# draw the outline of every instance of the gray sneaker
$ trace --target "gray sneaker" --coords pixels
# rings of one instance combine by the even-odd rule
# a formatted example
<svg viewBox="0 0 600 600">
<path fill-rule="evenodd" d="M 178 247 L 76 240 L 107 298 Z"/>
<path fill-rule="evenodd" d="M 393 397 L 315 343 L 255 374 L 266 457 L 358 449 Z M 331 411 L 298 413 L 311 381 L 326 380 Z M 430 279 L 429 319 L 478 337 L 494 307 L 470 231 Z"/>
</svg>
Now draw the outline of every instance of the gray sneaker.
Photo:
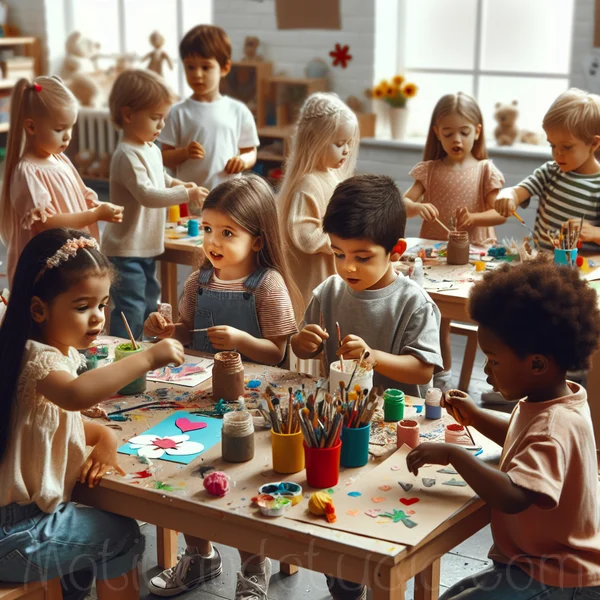
<svg viewBox="0 0 600 600">
<path fill-rule="evenodd" d="M 196 587 L 201 583 L 219 576 L 222 572 L 222 560 L 217 548 L 213 547 L 214 553 L 211 558 L 206 558 L 199 555 L 185 553 L 179 560 L 175 567 L 167 569 L 148 582 L 148 588 L 151 593 L 163 597 L 171 597 L 190 590 Z"/>
<path fill-rule="evenodd" d="M 267 600 L 267 595 L 272 569 L 272 565 L 269 558 L 265 558 L 265 569 L 260 573 L 254 573 L 245 575 L 241 572 L 237 572 L 237 584 L 235 596 L 235 600 Z"/>
</svg>

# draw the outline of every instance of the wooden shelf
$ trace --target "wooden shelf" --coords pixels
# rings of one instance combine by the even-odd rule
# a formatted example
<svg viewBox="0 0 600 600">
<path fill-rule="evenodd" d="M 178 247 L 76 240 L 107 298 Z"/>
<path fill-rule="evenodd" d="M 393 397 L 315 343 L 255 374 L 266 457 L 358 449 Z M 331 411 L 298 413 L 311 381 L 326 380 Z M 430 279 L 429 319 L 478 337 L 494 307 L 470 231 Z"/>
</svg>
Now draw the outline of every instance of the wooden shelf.
<svg viewBox="0 0 600 600">
<path fill-rule="evenodd" d="M 286 158 L 282 155 L 275 154 L 268 152 L 262 151 L 258 151 L 257 155 L 257 159 L 260 160 L 279 162 L 283 162 Z"/>
<path fill-rule="evenodd" d="M 259 137 L 282 138 L 282 139 L 291 136 L 295 127 L 294 125 L 287 125 L 282 127 L 274 126 L 266 126 L 257 128 L 258 133 Z"/>
<path fill-rule="evenodd" d="M 0 46 L 23 45 L 34 44 L 37 42 L 37 38 L 33 37 L 25 36 L 20 36 L 18 37 L 0 37 Z"/>
<path fill-rule="evenodd" d="M 272 76 L 267 79 L 268 83 L 278 83 L 290 85 L 305 85 L 310 86 L 314 85 L 319 87 L 324 86 L 325 80 L 321 78 L 296 78 L 284 76 Z"/>
<path fill-rule="evenodd" d="M 0 79 L 0 90 L 9 90 L 13 88 L 16 83 L 16 80 L 4 79 Z"/>
</svg>

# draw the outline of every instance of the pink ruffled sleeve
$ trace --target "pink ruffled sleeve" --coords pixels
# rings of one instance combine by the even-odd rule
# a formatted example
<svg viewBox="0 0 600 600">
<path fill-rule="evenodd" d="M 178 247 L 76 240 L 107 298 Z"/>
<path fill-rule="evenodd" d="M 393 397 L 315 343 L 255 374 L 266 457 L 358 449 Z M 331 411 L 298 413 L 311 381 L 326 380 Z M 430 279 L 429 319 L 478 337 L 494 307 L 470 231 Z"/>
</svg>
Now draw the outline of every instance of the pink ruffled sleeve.
<svg viewBox="0 0 600 600">
<path fill-rule="evenodd" d="M 483 187 L 484 197 L 487 197 L 489 193 L 495 190 L 501 190 L 504 186 L 505 181 L 502 174 L 489 159 L 487 162 L 487 168 L 484 176 Z M 493 206 L 489 207 L 493 209 Z"/>
<path fill-rule="evenodd" d="M 35 168 L 28 164 L 18 163 L 12 177 L 10 194 L 12 206 L 19 226 L 24 229 L 31 229 L 35 222 L 45 223 L 48 218 L 58 213 L 53 204 L 51 194 L 38 175 Z"/>
<path fill-rule="evenodd" d="M 432 165 L 433 161 L 424 161 L 419 163 L 410 171 L 409 175 L 422 184 L 426 189 L 431 165 Z"/>
</svg>

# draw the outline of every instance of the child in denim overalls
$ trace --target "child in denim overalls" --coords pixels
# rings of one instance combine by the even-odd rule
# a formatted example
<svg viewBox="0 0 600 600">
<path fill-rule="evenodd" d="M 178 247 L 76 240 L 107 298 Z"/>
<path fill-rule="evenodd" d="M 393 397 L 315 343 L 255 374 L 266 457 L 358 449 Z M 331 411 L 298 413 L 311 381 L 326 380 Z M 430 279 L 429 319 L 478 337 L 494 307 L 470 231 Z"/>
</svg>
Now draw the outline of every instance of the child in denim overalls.
<svg viewBox="0 0 600 600">
<path fill-rule="evenodd" d="M 192 273 L 186 282 L 180 306 L 180 321 L 174 325 L 158 313 L 151 313 L 145 324 L 145 334 L 162 338 L 173 337 L 195 349 L 213 353 L 225 350 L 237 350 L 247 359 L 264 364 L 277 365 L 284 359 L 289 336 L 298 332 L 290 293 L 296 298 L 299 294 L 289 275 L 278 225 L 274 195 L 268 183 L 253 174 L 241 178 L 229 180 L 216 187 L 206 198 L 202 213 L 205 261 L 200 270 Z M 187 551 L 176 566 L 163 572 L 149 582 L 149 591 L 158 596 L 173 596 L 219 575 L 223 567 L 218 551 L 209 541 L 186 536 Z M 266 598 L 271 568 L 269 559 L 241 552 L 243 567 L 239 575 L 235 598 L 244 598 L 251 592 Z M 207 331 L 191 333 L 191 329 L 207 329 Z"/>
<path fill-rule="evenodd" d="M 144 539 L 135 520 L 93 508 L 78 506 L 69 500 L 76 481 L 95 487 L 109 468 L 125 475 L 117 463 L 117 438 L 111 430 L 97 423 L 83 420 L 80 412 L 113 394 L 124 385 L 148 371 L 173 362 L 181 364 L 184 358 L 183 346 L 175 340 L 165 340 L 148 350 L 101 368 L 76 376 L 82 360 L 76 348 L 87 348 L 103 329 L 113 269 L 109 261 L 99 250 L 95 239 L 80 230 L 56 228 L 38 233 L 23 249 L 16 268 L 14 285 L 0 332 L 0 387 L 4 396 L 0 409 L 0 581 L 17 583 L 62 578 L 65 600 L 80 599 L 96 576 L 98 600 L 133 600 L 139 597 L 138 564 L 144 549 Z M 86 446 L 94 447 L 89 455 Z"/>
</svg>

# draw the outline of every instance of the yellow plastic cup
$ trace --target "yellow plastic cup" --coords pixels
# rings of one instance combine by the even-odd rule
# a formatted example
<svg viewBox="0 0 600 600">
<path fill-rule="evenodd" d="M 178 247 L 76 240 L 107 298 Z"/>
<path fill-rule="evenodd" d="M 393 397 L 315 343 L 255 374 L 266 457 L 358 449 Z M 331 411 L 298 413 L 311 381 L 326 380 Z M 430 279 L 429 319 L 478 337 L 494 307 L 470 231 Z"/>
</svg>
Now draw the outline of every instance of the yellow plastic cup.
<svg viewBox="0 0 600 600">
<path fill-rule="evenodd" d="M 275 432 L 271 428 L 272 454 L 272 458 L 273 468 L 275 472 L 283 474 L 292 474 L 302 471 L 305 467 L 305 460 L 303 446 L 303 437 L 302 432 L 291 434 L 280 434 Z"/>
</svg>

